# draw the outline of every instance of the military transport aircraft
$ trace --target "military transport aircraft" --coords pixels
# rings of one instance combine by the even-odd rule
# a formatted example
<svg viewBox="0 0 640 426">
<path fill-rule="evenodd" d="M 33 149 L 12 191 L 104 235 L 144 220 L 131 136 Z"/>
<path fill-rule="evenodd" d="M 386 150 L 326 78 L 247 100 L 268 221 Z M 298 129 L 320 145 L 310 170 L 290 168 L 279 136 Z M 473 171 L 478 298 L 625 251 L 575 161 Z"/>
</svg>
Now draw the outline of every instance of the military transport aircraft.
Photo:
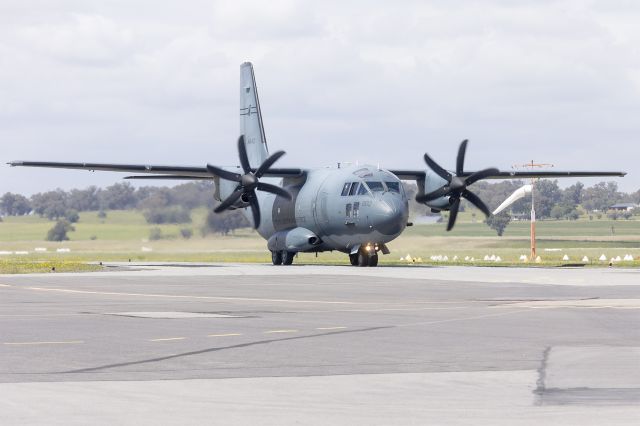
<svg viewBox="0 0 640 426">
<path fill-rule="evenodd" d="M 416 201 L 430 207 L 433 211 L 450 210 L 447 231 L 454 226 L 462 197 L 489 216 L 490 211 L 483 201 L 467 188 L 481 179 L 495 179 L 606 176 L 625 176 L 624 172 L 505 172 L 490 168 L 474 172 L 464 170 L 467 140 L 459 145 L 455 172 L 446 171 L 427 154 L 423 156 L 428 168 L 424 170 L 387 170 L 369 165 L 338 165 L 332 168 L 273 168 L 274 163 L 285 154 L 282 150 L 269 155 L 252 63 L 243 63 L 240 68 L 240 136 L 237 143 L 240 167 L 220 167 L 210 164 L 201 167 L 118 164 L 20 161 L 9 162 L 10 166 L 43 167 L 141 173 L 146 175 L 127 176 L 126 179 L 207 179 L 215 182 L 214 198 L 222 202 L 215 208 L 215 212 L 242 208 L 246 216 L 252 219 L 257 232 L 266 239 L 274 265 L 291 265 L 297 252 L 319 252 L 336 250 L 348 254 L 352 265 L 373 266 L 378 265 L 378 253 L 389 254 L 386 244 L 400 235 L 408 224 L 408 199 L 400 180 L 412 180 L 417 182 L 418 190 Z"/>
</svg>

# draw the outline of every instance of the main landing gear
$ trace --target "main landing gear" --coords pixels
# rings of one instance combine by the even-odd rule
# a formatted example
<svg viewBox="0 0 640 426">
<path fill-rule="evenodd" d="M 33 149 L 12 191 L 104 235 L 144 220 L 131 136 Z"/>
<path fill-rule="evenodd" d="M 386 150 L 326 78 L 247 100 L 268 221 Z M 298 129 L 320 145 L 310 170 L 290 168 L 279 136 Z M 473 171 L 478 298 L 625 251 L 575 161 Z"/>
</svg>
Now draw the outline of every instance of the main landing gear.
<svg viewBox="0 0 640 426">
<path fill-rule="evenodd" d="M 378 255 L 374 248 L 370 246 L 370 250 L 367 250 L 365 245 L 365 247 L 361 247 L 357 253 L 351 254 L 349 256 L 350 262 L 352 266 L 356 266 L 365 267 L 367 266 L 374 267 L 378 265 Z"/>
<path fill-rule="evenodd" d="M 294 257 L 296 253 L 294 252 L 290 252 L 285 250 L 283 251 L 271 251 L 272 257 L 272 261 L 273 265 L 292 265 Z"/>
</svg>

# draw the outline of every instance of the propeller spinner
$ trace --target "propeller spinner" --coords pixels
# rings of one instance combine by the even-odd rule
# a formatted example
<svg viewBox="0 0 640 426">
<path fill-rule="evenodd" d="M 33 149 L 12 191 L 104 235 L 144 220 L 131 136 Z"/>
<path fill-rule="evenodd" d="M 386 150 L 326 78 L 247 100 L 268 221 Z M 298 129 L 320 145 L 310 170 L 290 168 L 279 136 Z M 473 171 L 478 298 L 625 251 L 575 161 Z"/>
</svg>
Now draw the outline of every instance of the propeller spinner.
<svg viewBox="0 0 640 426">
<path fill-rule="evenodd" d="M 244 135 L 241 135 L 238 140 L 238 148 L 239 158 L 244 174 L 239 174 L 225 170 L 216 166 L 209 164 L 206 167 L 211 174 L 226 180 L 237 182 L 238 185 L 232 194 L 224 200 L 213 211 L 219 213 L 230 208 L 235 203 L 240 199 L 250 205 L 254 221 L 254 227 L 258 228 L 261 220 L 260 209 L 256 193 L 256 190 L 267 192 L 292 200 L 292 196 L 290 192 L 278 186 L 260 182 L 259 180 L 270 168 L 278 159 L 285 155 L 285 151 L 279 151 L 269 156 L 253 173 L 250 166 L 245 145 Z"/>
<path fill-rule="evenodd" d="M 433 160 L 429 155 L 425 153 L 424 158 L 428 166 L 438 175 L 447 181 L 446 185 L 432 192 L 425 194 L 417 194 L 416 201 L 420 203 L 425 203 L 439 198 L 448 196 L 451 205 L 447 231 L 450 231 L 454 227 L 460 205 L 461 198 L 465 198 L 483 212 L 486 216 L 490 216 L 490 210 L 486 205 L 478 196 L 467 189 L 467 187 L 478 181 L 496 174 L 500 171 L 495 168 L 488 168 L 474 173 L 466 177 L 460 177 L 464 172 L 464 162 L 468 140 L 464 140 L 459 147 L 456 164 L 456 174 L 455 176 L 450 173 Z"/>
</svg>

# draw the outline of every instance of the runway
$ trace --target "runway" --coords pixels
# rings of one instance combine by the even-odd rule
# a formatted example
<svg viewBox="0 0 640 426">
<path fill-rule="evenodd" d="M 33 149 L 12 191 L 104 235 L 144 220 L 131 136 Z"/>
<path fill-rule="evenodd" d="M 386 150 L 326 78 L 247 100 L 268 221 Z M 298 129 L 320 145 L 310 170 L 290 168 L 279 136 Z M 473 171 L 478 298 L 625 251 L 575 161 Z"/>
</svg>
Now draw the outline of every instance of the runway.
<svg viewBox="0 0 640 426">
<path fill-rule="evenodd" d="M 621 269 L 535 269 L 441 267 L 359 267 L 179 264 L 115 264 L 102 273 L 0 276 L 0 424 L 431 424 L 638 424 L 640 417 L 640 271 Z"/>
</svg>

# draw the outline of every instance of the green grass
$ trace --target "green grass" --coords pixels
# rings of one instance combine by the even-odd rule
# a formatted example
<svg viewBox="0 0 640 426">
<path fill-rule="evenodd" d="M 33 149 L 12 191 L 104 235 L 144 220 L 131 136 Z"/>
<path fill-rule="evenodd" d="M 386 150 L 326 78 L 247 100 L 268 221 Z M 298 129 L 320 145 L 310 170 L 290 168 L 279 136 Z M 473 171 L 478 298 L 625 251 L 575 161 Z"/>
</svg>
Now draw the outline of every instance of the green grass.
<svg viewBox="0 0 640 426">
<path fill-rule="evenodd" d="M 48 272 L 52 273 L 63 272 L 89 272 L 102 270 L 102 266 L 82 262 L 62 260 L 44 261 L 37 261 L 12 259 L 10 260 L 0 260 L 0 274 L 13 274 L 36 273 L 44 273 Z"/>
<path fill-rule="evenodd" d="M 48 271 L 54 263 L 57 270 L 82 270 L 87 262 L 110 261 L 142 261 L 247 262 L 270 263 L 270 256 L 265 242 L 255 231 L 248 229 L 241 230 L 230 236 L 210 235 L 203 238 L 199 232 L 207 213 L 206 209 L 197 209 L 192 212 L 192 224 L 160 225 L 163 234 L 171 238 L 155 241 L 148 241 L 149 230 L 157 225 L 148 225 L 140 211 L 108 211 L 105 219 L 99 219 L 96 212 L 82 212 L 75 232 L 69 233 L 70 240 L 61 243 L 44 241 L 47 232 L 55 223 L 35 216 L 19 217 L 5 217 L 0 224 L 0 251 L 29 251 L 28 255 L 2 255 L 0 272 Z M 453 231 L 447 234 L 444 223 L 409 227 L 403 235 L 389 244 L 392 254 L 379 258 L 382 265 L 407 264 L 399 260 L 408 254 L 416 258 L 422 258 L 424 264 L 443 264 L 429 261 L 429 256 L 446 254 L 451 260 L 456 255 L 460 260 L 467 256 L 483 259 L 485 255 L 495 254 L 505 260 L 500 265 L 522 265 L 518 256 L 529 253 L 529 222 L 511 222 L 503 237 L 497 237 L 494 231 L 481 222 L 474 223 L 470 212 L 463 212 Z M 604 254 L 608 258 L 630 254 L 640 259 L 640 221 L 582 220 L 575 221 L 541 221 L 537 222 L 538 250 L 545 266 L 561 265 L 565 254 L 571 258 L 569 263 L 578 261 L 585 255 L 594 260 Z M 318 255 L 302 253 L 295 263 L 347 264 L 347 256 L 341 253 L 322 253 Z M 181 238 L 179 232 L 181 228 L 191 228 L 195 236 L 188 240 Z M 71 253 L 57 253 L 56 248 L 70 248 Z M 496 265 L 488 262 L 477 261 L 475 265 Z M 34 252 L 36 247 L 46 248 L 48 252 Z M 627 266 L 640 266 L 639 262 L 619 264 Z M 95 270 L 95 266 L 89 265 L 87 270 Z M 598 266 L 605 262 L 592 261 Z M 610 231 L 613 225 L 615 234 Z"/>
</svg>

